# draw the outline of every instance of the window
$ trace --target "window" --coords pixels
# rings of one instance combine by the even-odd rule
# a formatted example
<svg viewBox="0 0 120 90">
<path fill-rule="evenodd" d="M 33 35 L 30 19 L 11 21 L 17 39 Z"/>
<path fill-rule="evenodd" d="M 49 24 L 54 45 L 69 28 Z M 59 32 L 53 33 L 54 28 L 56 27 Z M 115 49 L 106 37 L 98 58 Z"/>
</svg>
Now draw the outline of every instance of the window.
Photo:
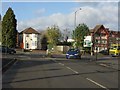
<svg viewBox="0 0 120 90">
<path fill-rule="evenodd" d="M 33 41 L 32 44 L 32 46 L 37 46 L 37 41 Z"/>
<path fill-rule="evenodd" d="M 37 41 L 35 41 L 35 46 L 37 46 Z"/>
<path fill-rule="evenodd" d="M 37 34 L 34 34 L 35 39 L 37 36 Z"/>
<path fill-rule="evenodd" d="M 108 42 L 105 40 L 103 40 L 102 43 L 105 44 Z"/>
<path fill-rule="evenodd" d="M 35 44 L 36 43 L 32 42 L 32 46 L 35 46 Z"/>
<path fill-rule="evenodd" d="M 29 34 L 26 34 L 26 37 L 29 37 Z"/>
<path fill-rule="evenodd" d="M 99 45 L 100 44 L 100 40 L 98 40 Z"/>
<path fill-rule="evenodd" d="M 27 42 L 26 44 L 26 48 L 29 48 L 29 44 Z"/>
</svg>

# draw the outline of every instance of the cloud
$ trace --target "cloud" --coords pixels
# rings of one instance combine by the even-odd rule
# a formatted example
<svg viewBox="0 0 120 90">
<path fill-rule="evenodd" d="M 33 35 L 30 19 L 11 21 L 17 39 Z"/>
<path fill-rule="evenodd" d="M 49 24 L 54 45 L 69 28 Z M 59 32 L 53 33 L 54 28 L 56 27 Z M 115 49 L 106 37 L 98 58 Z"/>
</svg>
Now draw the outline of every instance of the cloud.
<svg viewBox="0 0 120 90">
<path fill-rule="evenodd" d="M 111 30 L 117 30 L 118 28 L 118 8 L 117 3 L 113 2 L 106 3 L 104 2 L 100 2 L 96 4 L 98 6 L 95 6 L 94 2 L 92 2 L 94 3 L 89 6 L 86 2 L 86 6 L 84 2 L 84 4 L 81 8 L 83 9 L 79 11 L 76 14 L 76 20 L 77 24 L 82 23 L 83 23 L 87 24 L 90 29 L 95 27 L 98 24 L 103 24 L 105 27 L 110 29 Z M 71 9 L 72 11 L 71 13 L 65 14 L 58 12 L 60 13 L 54 13 L 48 16 L 43 16 L 37 17 L 33 19 L 26 21 L 19 21 L 18 24 L 18 30 L 21 31 L 25 29 L 25 28 L 32 27 L 38 30 L 45 30 L 46 28 L 51 26 L 54 25 L 54 24 L 59 26 L 62 31 L 63 29 L 67 28 L 71 30 L 75 29 L 74 28 L 74 22 L 75 16 L 74 11 L 75 13 L 76 8 L 80 8 L 78 7 L 73 7 L 75 8 Z M 38 14 L 41 14 L 45 12 L 45 9 L 42 9 L 38 11 Z"/>
</svg>

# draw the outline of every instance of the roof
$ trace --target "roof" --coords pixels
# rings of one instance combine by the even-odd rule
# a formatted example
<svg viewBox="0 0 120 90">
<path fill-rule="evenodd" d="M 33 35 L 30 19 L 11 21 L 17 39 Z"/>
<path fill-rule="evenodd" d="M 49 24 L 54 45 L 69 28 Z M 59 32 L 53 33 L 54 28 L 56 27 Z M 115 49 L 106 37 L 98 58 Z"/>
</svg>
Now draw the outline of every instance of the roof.
<svg viewBox="0 0 120 90">
<path fill-rule="evenodd" d="M 35 34 L 39 34 L 39 32 L 38 32 L 34 29 L 30 27 L 28 28 L 27 28 L 21 32 L 20 31 L 20 35 L 22 33 L 29 34 L 33 34 L 31 33 Z"/>
<path fill-rule="evenodd" d="M 94 29 L 93 30 L 94 34 L 95 33 L 102 27 L 104 28 L 104 26 L 102 25 L 96 25 Z"/>
<path fill-rule="evenodd" d="M 94 33 L 94 29 L 90 29 L 91 34 L 93 31 Z"/>
</svg>

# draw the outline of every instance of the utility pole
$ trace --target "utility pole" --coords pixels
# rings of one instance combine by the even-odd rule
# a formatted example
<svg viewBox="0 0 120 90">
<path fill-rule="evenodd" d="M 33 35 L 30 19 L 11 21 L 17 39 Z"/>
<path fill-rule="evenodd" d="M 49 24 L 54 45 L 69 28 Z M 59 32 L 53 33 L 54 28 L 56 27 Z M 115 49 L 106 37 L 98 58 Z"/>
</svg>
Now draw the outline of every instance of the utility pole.
<svg viewBox="0 0 120 90">
<path fill-rule="evenodd" d="M 93 51 L 94 45 L 94 39 L 93 41 L 94 37 L 94 33 L 93 35 L 94 32 L 91 32 L 91 56 L 95 55 L 94 54 L 94 49 Z"/>
<path fill-rule="evenodd" d="M 79 9 L 75 11 L 75 15 L 74 24 L 74 28 L 76 28 L 76 14 L 79 10 L 83 10 L 80 8 Z"/>
</svg>

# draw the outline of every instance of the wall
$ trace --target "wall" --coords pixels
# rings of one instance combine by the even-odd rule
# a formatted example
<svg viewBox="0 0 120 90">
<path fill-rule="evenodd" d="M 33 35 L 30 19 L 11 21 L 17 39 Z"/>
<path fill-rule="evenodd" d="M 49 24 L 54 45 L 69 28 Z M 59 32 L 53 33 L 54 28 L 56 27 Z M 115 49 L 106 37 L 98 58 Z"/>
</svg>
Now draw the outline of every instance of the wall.
<svg viewBox="0 0 120 90">
<path fill-rule="evenodd" d="M 57 46 L 54 48 L 58 51 L 63 52 L 61 53 L 66 53 L 69 49 L 71 47 L 67 46 Z"/>
</svg>

